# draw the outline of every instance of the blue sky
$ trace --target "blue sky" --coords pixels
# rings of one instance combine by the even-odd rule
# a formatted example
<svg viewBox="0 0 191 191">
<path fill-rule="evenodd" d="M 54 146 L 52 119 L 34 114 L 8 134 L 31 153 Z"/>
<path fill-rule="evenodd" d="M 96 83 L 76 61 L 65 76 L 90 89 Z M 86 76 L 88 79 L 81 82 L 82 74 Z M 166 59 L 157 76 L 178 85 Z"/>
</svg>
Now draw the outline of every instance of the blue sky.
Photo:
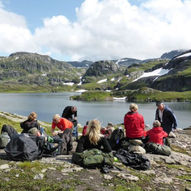
<svg viewBox="0 0 191 191">
<path fill-rule="evenodd" d="M 22 15 L 26 18 L 28 27 L 29 27 L 33 32 L 36 27 L 42 26 L 42 22 L 44 18 L 59 15 L 64 15 L 72 21 L 76 20 L 75 8 L 80 6 L 83 1 L 84 0 L 5 0 L 3 2 L 5 9 L 11 12 L 13 12 L 17 14 Z"/>
<path fill-rule="evenodd" d="M 81 60 L 86 59 L 90 60 L 111 59 L 115 59 L 127 57 L 142 59 L 158 57 L 165 52 L 177 49 L 190 49 L 191 40 L 190 36 L 191 32 L 191 0 L 168 0 L 168 4 L 166 0 L 0 0 L 0 55 L 8 55 L 14 52 L 20 51 L 35 52 L 42 54 L 47 54 L 54 58 L 62 60 Z"/>
</svg>

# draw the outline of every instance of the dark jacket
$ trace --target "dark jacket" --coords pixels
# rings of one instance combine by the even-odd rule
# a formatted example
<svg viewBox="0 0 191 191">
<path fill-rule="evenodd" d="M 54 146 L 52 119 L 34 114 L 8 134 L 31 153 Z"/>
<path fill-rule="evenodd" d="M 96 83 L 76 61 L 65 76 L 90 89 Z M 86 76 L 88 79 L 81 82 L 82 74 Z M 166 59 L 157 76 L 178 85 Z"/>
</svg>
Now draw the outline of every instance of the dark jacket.
<svg viewBox="0 0 191 191">
<path fill-rule="evenodd" d="M 72 123 L 73 121 L 74 126 L 77 126 L 77 120 L 74 119 L 74 117 L 77 117 L 77 111 L 73 112 L 72 111 L 72 106 L 68 106 L 66 107 L 65 107 L 64 111 L 63 109 L 62 117 L 67 119 L 71 121 Z"/>
<path fill-rule="evenodd" d="M 177 125 L 176 117 L 175 116 L 172 111 L 169 107 L 165 106 L 164 109 L 162 119 L 162 123 L 160 118 L 159 115 L 159 109 L 156 110 L 156 112 L 155 119 L 159 121 L 160 121 L 161 125 L 163 128 L 163 130 L 169 134 L 172 130 L 172 129 L 176 129 Z"/>
<path fill-rule="evenodd" d="M 145 136 L 145 134 L 144 127 L 145 129 L 144 119 L 142 115 L 137 112 L 129 112 L 125 115 L 124 120 L 124 124 L 126 131 L 126 137 L 129 138 L 139 138 Z"/>
<path fill-rule="evenodd" d="M 77 146 L 76 151 L 77 152 L 81 153 L 82 152 L 85 150 L 87 150 L 95 148 L 103 151 L 104 152 L 108 153 L 112 151 L 111 147 L 109 143 L 106 138 L 102 137 L 99 139 L 101 140 L 99 140 L 97 145 L 95 145 L 91 143 L 90 144 L 89 137 L 87 136 L 81 136 L 80 140 L 79 141 Z"/>
<path fill-rule="evenodd" d="M 36 127 L 40 132 L 40 124 L 36 121 L 38 120 L 31 120 L 33 121 L 29 120 L 27 120 L 25 121 L 20 123 L 21 128 L 23 129 L 22 133 L 28 133 L 28 132 L 30 129 Z"/>
</svg>

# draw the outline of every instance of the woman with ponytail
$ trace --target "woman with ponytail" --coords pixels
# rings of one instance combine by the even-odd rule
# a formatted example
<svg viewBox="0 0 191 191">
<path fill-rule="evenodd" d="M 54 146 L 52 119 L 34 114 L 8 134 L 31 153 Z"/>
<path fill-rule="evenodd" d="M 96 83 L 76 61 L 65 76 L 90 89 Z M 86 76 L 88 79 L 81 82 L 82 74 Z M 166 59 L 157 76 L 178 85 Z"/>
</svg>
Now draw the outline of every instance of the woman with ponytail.
<svg viewBox="0 0 191 191">
<path fill-rule="evenodd" d="M 106 138 L 102 137 L 100 133 L 101 126 L 99 121 L 95 119 L 93 120 L 92 120 L 88 123 L 87 134 L 86 132 L 85 136 L 81 136 L 81 137 L 78 143 L 76 150 L 76 152 L 80 153 L 84 151 L 84 150 L 97 149 L 102 150 L 102 151 L 107 153 L 111 152 L 111 147 Z"/>
</svg>

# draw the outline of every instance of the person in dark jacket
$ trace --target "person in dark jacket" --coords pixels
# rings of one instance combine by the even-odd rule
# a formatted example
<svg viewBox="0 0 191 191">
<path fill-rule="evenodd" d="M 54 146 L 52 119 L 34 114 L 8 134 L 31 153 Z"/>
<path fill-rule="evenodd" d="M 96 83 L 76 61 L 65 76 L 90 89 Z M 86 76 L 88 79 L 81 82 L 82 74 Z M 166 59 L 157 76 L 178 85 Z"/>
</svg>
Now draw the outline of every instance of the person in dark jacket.
<svg viewBox="0 0 191 191">
<path fill-rule="evenodd" d="M 126 137 L 132 139 L 143 138 L 145 135 L 145 128 L 144 119 L 142 115 L 137 112 L 138 110 L 138 105 L 134 103 L 131 103 L 129 109 L 131 110 L 125 115 L 124 120 L 124 124 L 126 132 Z"/>
<path fill-rule="evenodd" d="M 75 135 L 77 141 L 78 139 L 78 131 L 77 122 L 78 124 L 77 119 L 77 107 L 75 106 L 68 106 L 66 107 L 65 107 L 64 111 L 63 109 L 62 117 L 67 119 L 70 120 L 73 124 L 74 125 L 73 129 L 73 133 L 72 133 L 74 137 Z"/>
<path fill-rule="evenodd" d="M 161 124 L 162 127 L 165 132 L 169 134 L 172 130 L 177 128 L 177 121 L 175 116 L 172 110 L 161 102 L 156 102 L 157 109 L 156 112 L 155 116 L 155 120 L 158 120 Z"/>
<path fill-rule="evenodd" d="M 111 147 L 109 143 L 106 138 L 102 137 L 100 133 L 101 126 L 99 121 L 97 120 L 91 120 L 88 124 L 88 131 L 86 135 L 81 137 L 78 142 L 77 149 L 76 147 L 76 152 L 81 153 L 86 150 L 92 149 L 96 148 L 95 149 L 103 150 L 101 151 L 108 153 L 112 151 Z"/>
<path fill-rule="evenodd" d="M 20 123 L 21 128 L 23 129 L 22 133 L 30 133 L 38 136 L 42 135 L 40 133 L 40 125 L 37 120 L 37 114 L 35 112 L 31 112 L 29 115 L 27 120 L 23 122 Z"/>
</svg>

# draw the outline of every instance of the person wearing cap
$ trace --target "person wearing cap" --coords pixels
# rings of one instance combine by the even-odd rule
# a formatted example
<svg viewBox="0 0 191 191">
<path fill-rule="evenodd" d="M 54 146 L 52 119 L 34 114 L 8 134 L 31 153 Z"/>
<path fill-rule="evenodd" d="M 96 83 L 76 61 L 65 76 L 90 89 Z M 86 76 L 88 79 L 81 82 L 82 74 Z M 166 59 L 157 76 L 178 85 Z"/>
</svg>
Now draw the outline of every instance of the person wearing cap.
<svg viewBox="0 0 191 191">
<path fill-rule="evenodd" d="M 177 128 L 177 122 L 176 117 L 171 109 L 162 102 L 158 101 L 157 103 L 156 101 L 157 110 L 156 108 L 155 120 L 158 120 L 161 124 L 162 127 L 164 131 L 168 134 L 173 130 Z"/>
<path fill-rule="evenodd" d="M 138 113 L 138 105 L 134 103 L 131 103 L 129 109 L 131 110 L 125 115 L 124 120 L 124 124 L 126 132 L 126 137 L 130 139 L 135 139 L 139 138 L 142 139 L 145 135 L 145 128 L 144 119 L 142 115 Z"/>
<path fill-rule="evenodd" d="M 78 139 L 78 130 L 77 123 L 78 125 L 77 118 L 77 107 L 75 106 L 68 106 L 64 108 L 62 115 L 62 117 L 67 119 L 72 122 L 74 126 L 73 129 L 73 133 L 72 133 L 74 137 L 75 135 L 76 139 L 77 141 Z"/>
</svg>

